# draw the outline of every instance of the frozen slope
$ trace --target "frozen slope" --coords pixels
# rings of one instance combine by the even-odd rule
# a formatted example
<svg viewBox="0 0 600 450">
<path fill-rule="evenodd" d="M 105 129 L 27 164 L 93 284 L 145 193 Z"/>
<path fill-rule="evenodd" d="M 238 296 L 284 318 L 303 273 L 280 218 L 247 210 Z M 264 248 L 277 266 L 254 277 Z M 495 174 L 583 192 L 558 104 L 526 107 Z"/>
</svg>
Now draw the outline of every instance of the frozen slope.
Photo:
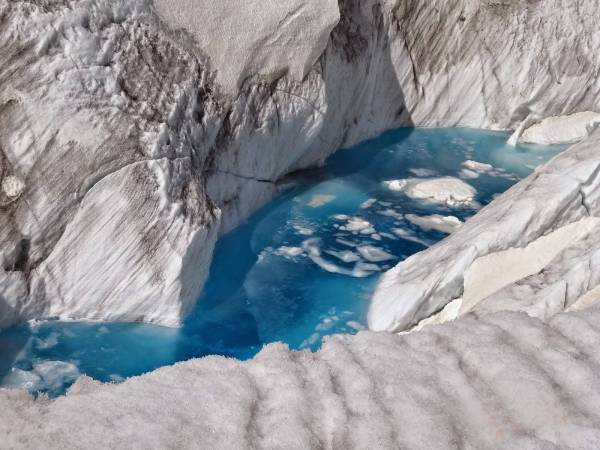
<svg viewBox="0 0 600 450">
<path fill-rule="evenodd" d="M 218 233 L 230 229 L 279 192 L 276 181 L 292 171 L 318 164 L 334 150 L 400 125 L 468 126 L 523 129 L 546 117 L 599 109 L 598 52 L 600 44 L 595 22 L 600 7 L 595 0 L 558 0 L 538 2 L 497 2 L 474 0 L 400 0 L 243 2 L 118 0 L 0 1 L 0 327 L 29 318 L 96 319 L 143 321 L 176 326 L 199 295 Z"/>
<path fill-rule="evenodd" d="M 350 338 L 334 337 L 318 352 L 291 353 L 282 345 L 269 345 L 252 361 L 244 362 L 217 357 L 189 361 L 114 385 L 103 385 L 82 377 L 66 396 L 50 401 L 43 399 L 33 400 L 28 394 L 16 391 L 0 391 L 2 445 L 9 448 L 194 448 L 219 449 L 242 448 L 276 448 L 295 449 L 318 448 L 436 449 L 459 448 L 494 449 L 598 448 L 600 444 L 600 380 L 597 375 L 600 358 L 598 347 L 600 310 L 595 308 L 576 313 L 562 313 L 545 322 L 520 313 L 504 312 L 481 316 L 470 315 L 457 321 L 404 336 L 382 333 L 364 332 Z"/>
</svg>

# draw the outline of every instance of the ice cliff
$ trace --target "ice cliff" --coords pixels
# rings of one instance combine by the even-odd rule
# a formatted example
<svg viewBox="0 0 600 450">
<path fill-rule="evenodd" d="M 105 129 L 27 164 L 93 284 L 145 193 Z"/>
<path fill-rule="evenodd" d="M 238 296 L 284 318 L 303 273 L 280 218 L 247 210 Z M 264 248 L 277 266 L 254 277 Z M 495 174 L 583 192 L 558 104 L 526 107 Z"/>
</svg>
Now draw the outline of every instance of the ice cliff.
<svg viewBox="0 0 600 450">
<path fill-rule="evenodd" d="M 598 109 L 599 90 L 597 53 L 600 43 L 594 20 L 600 8 L 593 0 L 525 2 L 453 1 L 270 1 L 266 5 L 247 2 L 107 0 L 7 1 L 0 1 L 0 172 L 2 191 L 0 198 L 0 326 L 24 319 L 52 317 L 144 321 L 176 326 L 199 295 L 218 234 L 232 228 L 279 191 L 276 182 L 290 172 L 320 163 L 330 152 L 398 125 L 471 126 L 522 130 L 545 117 Z"/>
</svg>

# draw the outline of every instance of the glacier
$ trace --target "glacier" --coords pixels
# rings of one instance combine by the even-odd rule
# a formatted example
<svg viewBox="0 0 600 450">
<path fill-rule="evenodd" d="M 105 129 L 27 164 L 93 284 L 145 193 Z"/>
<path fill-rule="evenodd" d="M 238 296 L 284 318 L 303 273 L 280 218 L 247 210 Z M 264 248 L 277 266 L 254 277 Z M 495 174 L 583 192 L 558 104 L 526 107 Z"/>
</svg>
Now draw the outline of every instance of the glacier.
<svg viewBox="0 0 600 450">
<path fill-rule="evenodd" d="M 493 1 L 489 0 L 287 0 L 279 2 L 184 0 L 0 0 L 0 328 L 36 319 L 138 321 L 176 327 L 190 311 L 203 288 L 217 239 L 281 192 L 281 180 L 293 172 L 320 164 L 333 152 L 395 127 L 469 127 L 514 131 L 512 141 L 568 142 L 574 145 L 480 211 L 440 243 L 404 261 L 383 276 L 369 310 L 370 329 L 352 338 L 333 337 L 316 353 L 290 351 L 273 343 L 248 363 L 216 357 L 187 361 L 111 386 L 80 377 L 67 396 L 52 401 L 12 390 L 0 390 L 2 443 L 10 447 L 130 447 L 437 448 L 599 448 L 597 320 L 599 170 L 597 116 L 600 109 L 600 34 L 596 31 L 600 5 L 594 0 Z M 512 269 L 493 286 L 485 285 L 496 264 Z M 370 233 L 369 225 L 348 217 L 346 226 Z M 72 368 L 63 367 L 65 376 L 76 377 Z M 478 174 L 466 166 L 463 178 Z"/>
</svg>

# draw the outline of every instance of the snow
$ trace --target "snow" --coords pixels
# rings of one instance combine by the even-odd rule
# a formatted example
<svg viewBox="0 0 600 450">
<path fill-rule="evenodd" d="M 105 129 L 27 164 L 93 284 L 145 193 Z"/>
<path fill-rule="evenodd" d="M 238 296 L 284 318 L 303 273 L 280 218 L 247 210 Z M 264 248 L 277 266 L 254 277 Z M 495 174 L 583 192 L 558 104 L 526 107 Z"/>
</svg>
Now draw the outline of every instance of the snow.
<svg viewBox="0 0 600 450">
<path fill-rule="evenodd" d="M 522 448 L 599 448 L 600 434 L 596 419 L 600 397 L 600 380 L 597 375 L 600 310 L 593 308 L 577 313 L 563 313 L 546 322 L 521 313 L 505 312 L 477 317 L 472 315 L 447 324 L 427 327 L 409 335 L 363 332 L 353 337 L 339 336 L 329 338 L 318 352 L 291 352 L 282 344 L 267 345 L 254 360 L 243 362 L 218 356 L 188 361 L 115 384 L 101 384 L 82 376 L 65 397 L 50 401 L 44 398 L 35 399 L 23 392 L 0 390 L 2 445 L 8 448 L 119 448 L 125 445 L 142 448 L 298 448 L 392 448 L 437 449 L 453 448 L 459 442 L 466 448 Z"/>
<path fill-rule="evenodd" d="M 444 216 L 436 214 L 427 216 L 420 216 L 413 214 L 406 214 L 406 219 L 410 222 L 425 230 L 435 230 L 444 233 L 450 234 L 459 229 L 463 223 L 457 217 L 451 216 Z"/>
<path fill-rule="evenodd" d="M 268 8 L 256 2 L 155 1 L 158 18 L 149 15 L 145 2 L 3 2 L 0 55 L 3 114 L 0 140 L 3 194 L 15 200 L 0 217 L 2 267 L 9 267 L 6 249 L 23 236 L 31 237 L 32 273 L 0 272 L 0 323 L 49 316 L 147 321 L 175 325 L 199 294 L 218 232 L 230 229 L 279 192 L 273 182 L 292 171 L 318 164 L 334 150 L 401 125 L 522 129 L 542 118 L 595 109 L 600 97 L 598 70 L 597 1 L 519 2 L 418 1 L 409 9 L 392 2 L 341 2 L 345 16 L 338 27 L 339 2 L 269 2 Z M 541 320 L 517 313 L 472 315 L 404 337 L 365 332 L 354 338 L 334 337 L 317 353 L 290 353 L 281 345 L 267 346 L 257 359 L 245 363 L 216 357 L 182 363 L 111 387 L 82 377 L 67 396 L 52 402 L 11 391 L 0 391 L 0 434 L 3 447 L 85 448 L 135 446 L 142 448 L 273 448 L 452 448 L 542 447 L 599 448 L 598 311 L 593 309 L 577 314 L 540 315 Z M 476 259 L 505 250 L 524 248 L 546 234 L 598 212 L 598 139 L 594 135 L 513 189 L 440 244 L 408 260 L 384 277 L 369 317 L 374 329 L 404 329 L 445 308 L 463 294 L 465 272 Z M 502 288 L 502 293 L 524 287 L 541 299 L 562 300 L 562 307 L 593 289 L 597 266 L 578 244 L 563 250 L 547 267 L 552 278 L 545 279 L 544 270 Z M 580 117 L 575 122 L 548 122 L 523 134 L 548 142 L 579 139 L 590 132 Z M 76 376 L 69 367 L 44 366 L 13 374 L 21 383 L 35 383 L 42 377 Z M 162 159 L 166 184 L 159 187 L 149 159 Z M 441 203 L 449 204 L 445 189 L 433 189 Z M 396 228 L 397 236 L 415 240 L 418 236 Z M 352 218 L 358 232 L 375 230 Z M 18 187 L 9 177 L 27 180 L 26 190 Z M 361 263 L 360 271 L 378 267 Z"/>
<path fill-rule="evenodd" d="M 458 178 L 452 177 L 442 177 L 436 178 L 420 179 L 416 178 L 386 181 L 384 184 L 388 189 L 405 193 L 410 198 L 445 204 L 453 207 L 473 204 L 476 194 L 476 190 L 471 186 Z"/>
<path fill-rule="evenodd" d="M 578 142 L 586 138 L 590 133 L 600 122 L 600 113 L 590 111 L 587 111 L 565 116 L 557 116 L 549 117 L 534 125 L 526 129 L 521 136 L 520 141 L 528 143 L 534 143 L 547 145 L 556 144 L 570 144 Z"/>
</svg>

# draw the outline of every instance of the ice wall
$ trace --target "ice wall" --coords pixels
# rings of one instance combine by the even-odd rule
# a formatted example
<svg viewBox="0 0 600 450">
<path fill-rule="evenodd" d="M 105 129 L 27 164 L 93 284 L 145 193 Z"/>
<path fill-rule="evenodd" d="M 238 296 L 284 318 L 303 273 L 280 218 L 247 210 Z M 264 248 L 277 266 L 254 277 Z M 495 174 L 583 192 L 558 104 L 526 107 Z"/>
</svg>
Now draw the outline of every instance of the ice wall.
<svg viewBox="0 0 600 450">
<path fill-rule="evenodd" d="M 390 128 L 405 125 L 523 128 L 547 116 L 598 110 L 598 38 L 594 21 L 600 6 L 593 0 L 573 0 L 532 2 L 347 0 L 266 2 L 105 0 L 5 1 L 0 1 L 0 240 L 0 326 L 31 318 L 135 320 L 176 326 L 198 296 L 209 266 L 217 234 L 230 229 L 279 192 L 276 182 L 291 171 L 319 164 L 329 153 Z"/>
</svg>

